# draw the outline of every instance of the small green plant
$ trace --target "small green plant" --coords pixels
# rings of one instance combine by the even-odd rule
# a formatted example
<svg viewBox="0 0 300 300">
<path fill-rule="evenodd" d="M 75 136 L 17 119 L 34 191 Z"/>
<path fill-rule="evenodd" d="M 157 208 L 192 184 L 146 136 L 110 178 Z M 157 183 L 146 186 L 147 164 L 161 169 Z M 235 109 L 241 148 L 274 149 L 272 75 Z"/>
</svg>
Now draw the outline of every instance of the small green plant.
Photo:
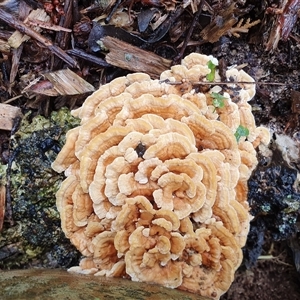
<svg viewBox="0 0 300 300">
<path fill-rule="evenodd" d="M 236 131 L 234 135 L 235 135 L 237 142 L 238 142 L 241 137 L 244 136 L 248 136 L 249 134 L 249 129 L 241 125 L 240 124 Z"/>
<path fill-rule="evenodd" d="M 225 101 L 223 101 L 229 99 L 220 94 L 215 92 L 212 92 L 211 95 L 212 99 L 213 97 L 212 103 L 215 108 L 223 108 L 225 105 Z"/>
<path fill-rule="evenodd" d="M 216 65 L 210 60 L 209 60 L 207 64 L 209 69 L 210 69 L 210 73 L 208 74 L 207 74 L 206 78 L 209 82 L 213 82 L 215 78 Z"/>
</svg>

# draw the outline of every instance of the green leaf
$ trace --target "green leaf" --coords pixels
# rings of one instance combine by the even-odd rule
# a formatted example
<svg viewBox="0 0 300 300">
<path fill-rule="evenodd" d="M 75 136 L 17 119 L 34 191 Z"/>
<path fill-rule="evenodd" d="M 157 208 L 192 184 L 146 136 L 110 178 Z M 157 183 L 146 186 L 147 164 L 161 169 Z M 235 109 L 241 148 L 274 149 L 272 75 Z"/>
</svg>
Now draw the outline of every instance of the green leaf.
<svg viewBox="0 0 300 300">
<path fill-rule="evenodd" d="M 206 79 L 211 82 L 213 82 L 215 78 L 215 74 L 216 66 L 211 60 L 207 63 L 209 70 L 210 68 L 210 72 L 211 73 L 207 74 Z"/>
<path fill-rule="evenodd" d="M 238 142 L 241 137 L 244 136 L 248 136 L 249 134 L 249 129 L 241 125 L 240 124 L 236 131 L 234 135 L 235 135 L 237 142 Z"/>
<path fill-rule="evenodd" d="M 225 105 L 224 99 L 225 101 L 227 98 L 220 94 L 215 92 L 212 92 L 211 95 L 213 99 L 212 104 L 217 108 L 223 108 Z"/>
</svg>

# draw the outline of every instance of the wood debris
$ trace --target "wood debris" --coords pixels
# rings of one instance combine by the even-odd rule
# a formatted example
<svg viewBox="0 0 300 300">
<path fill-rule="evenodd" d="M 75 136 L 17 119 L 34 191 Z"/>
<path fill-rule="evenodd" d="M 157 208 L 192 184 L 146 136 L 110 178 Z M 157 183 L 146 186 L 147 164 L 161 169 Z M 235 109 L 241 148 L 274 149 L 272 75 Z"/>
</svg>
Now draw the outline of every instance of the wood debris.
<svg viewBox="0 0 300 300">
<path fill-rule="evenodd" d="M 5 215 L 6 197 L 6 187 L 5 180 L 7 178 L 2 178 L 0 175 L 0 233 L 3 227 L 4 219 Z M 0 168 L 6 168 L 6 166 L 2 166 L 0 163 Z"/>
<path fill-rule="evenodd" d="M 41 32 L 41 28 L 39 27 L 38 22 L 42 22 L 47 23 L 50 21 L 50 17 L 47 15 L 45 11 L 41 9 L 39 9 L 31 11 L 27 18 L 24 20 L 24 24 L 28 25 L 34 30 L 37 32 Z M 25 42 L 30 39 L 30 36 L 21 33 L 20 31 L 16 30 L 8 40 L 9 45 L 13 48 L 17 48 L 24 42 Z M 35 20 L 35 24 L 31 24 L 33 23 L 29 21 L 31 20 Z"/>
<path fill-rule="evenodd" d="M 240 37 L 240 33 L 247 33 L 250 28 L 260 23 L 260 20 L 258 20 L 251 22 L 249 18 L 247 20 L 243 25 L 244 20 L 242 17 L 239 21 L 239 17 L 246 13 L 241 10 L 240 12 L 235 3 L 233 3 L 226 9 L 222 10 L 219 14 L 215 16 L 211 23 L 202 30 L 200 34 L 204 40 L 213 43 L 218 41 L 221 36 L 227 35 L 231 36 Z"/>
<path fill-rule="evenodd" d="M 46 47 L 56 55 L 72 67 L 77 67 L 78 65 L 76 61 L 71 57 L 66 54 L 63 50 L 52 43 L 52 41 L 46 38 L 34 30 L 27 26 L 22 22 L 13 17 L 12 15 L 6 12 L 2 9 L 0 7 L 0 20 L 2 20 L 8 24 L 22 33 L 27 35 L 31 37 L 39 42 Z"/>
<path fill-rule="evenodd" d="M 4 220 L 5 212 L 5 199 L 6 189 L 4 185 L 1 185 L 1 181 L 0 183 L 0 232 L 2 229 Z"/>
<path fill-rule="evenodd" d="M 106 56 L 106 61 L 112 65 L 117 66 L 121 68 L 136 72 L 143 72 L 149 74 L 153 78 L 158 78 L 160 74 L 171 66 L 171 61 L 163 58 L 151 52 L 143 50 L 130 44 L 126 43 L 115 38 L 110 37 L 106 36 L 101 40 L 105 47 L 109 49 L 109 52 Z"/>
<path fill-rule="evenodd" d="M 289 37 L 290 33 L 294 27 L 297 21 L 300 10 L 300 0 L 284 0 L 280 5 L 280 7 L 275 9 L 270 7 L 266 11 L 267 14 L 274 14 L 275 16 L 267 43 L 266 44 L 266 50 L 268 51 L 272 50 L 273 51 L 276 49 L 280 40 L 286 41 Z"/>
<path fill-rule="evenodd" d="M 94 87 L 82 78 L 75 73 L 69 69 L 64 69 L 58 71 L 47 73 L 43 75 L 47 80 L 45 81 L 34 82 L 30 84 L 25 88 L 24 88 L 23 92 L 32 92 L 38 94 L 46 95 L 50 96 L 67 95 L 75 95 L 88 93 L 94 91 L 95 89 Z"/>
<path fill-rule="evenodd" d="M 35 19 L 28 18 L 27 22 L 26 23 L 33 26 L 37 26 L 41 28 L 49 29 L 50 30 L 57 31 L 72 32 L 72 30 L 68 28 L 65 28 L 61 26 L 52 24 L 48 22 L 43 21 Z"/>
<path fill-rule="evenodd" d="M 238 21 L 238 19 L 234 14 L 234 12 L 235 4 L 231 4 L 227 9 L 223 11 L 212 20 L 212 22 L 203 29 L 200 34 L 203 39 L 211 43 L 217 42 L 221 36 L 225 35 Z"/>
<path fill-rule="evenodd" d="M 1 39 L 0 40 L 0 52 L 3 53 L 8 53 L 10 51 L 10 47 L 7 42 Z"/>
<path fill-rule="evenodd" d="M 299 127 L 299 123 L 300 105 L 300 92 L 295 90 L 292 90 L 291 93 L 291 99 L 292 103 L 291 108 L 291 116 L 285 127 L 284 132 L 287 132 L 288 129 L 292 129 L 293 131 L 298 125 Z"/>
<path fill-rule="evenodd" d="M 22 115 L 21 112 L 20 108 L 7 104 L 0 103 L 0 129 L 2 130 L 6 130 L 10 131 L 13 128 L 14 120 L 18 117 Z"/>
</svg>

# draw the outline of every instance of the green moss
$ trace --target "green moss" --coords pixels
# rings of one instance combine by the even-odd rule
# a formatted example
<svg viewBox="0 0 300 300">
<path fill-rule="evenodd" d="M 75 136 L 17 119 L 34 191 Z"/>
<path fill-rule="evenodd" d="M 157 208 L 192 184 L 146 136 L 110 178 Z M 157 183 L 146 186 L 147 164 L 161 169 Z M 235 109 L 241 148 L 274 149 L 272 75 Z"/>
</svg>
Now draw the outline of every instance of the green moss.
<svg viewBox="0 0 300 300">
<path fill-rule="evenodd" d="M 65 108 L 57 112 L 53 112 L 49 118 L 38 116 L 30 120 L 30 114 L 26 115 L 22 121 L 19 129 L 11 139 L 11 153 L 10 162 L 7 167 L 12 207 L 14 226 L 5 223 L 0 242 L 0 268 L 16 268 L 30 263 L 42 266 L 58 266 L 56 255 L 52 248 L 56 248 L 58 252 L 63 252 L 67 249 L 68 255 L 65 259 L 66 267 L 73 259 L 78 260 L 78 254 L 65 237 L 60 226 L 60 218 L 56 206 L 55 194 L 60 184 L 64 178 L 63 174 L 59 174 L 52 170 L 51 165 L 65 142 L 65 135 L 68 130 L 79 125 L 79 120 L 71 116 L 69 110 Z M 0 177 L 5 171 L 3 165 L 0 170 Z M 13 249 L 12 254 L 8 249 Z"/>
<path fill-rule="evenodd" d="M 6 183 L 6 175 L 7 165 L 1 165 L 0 163 L 0 186 L 3 185 L 7 184 Z"/>
</svg>

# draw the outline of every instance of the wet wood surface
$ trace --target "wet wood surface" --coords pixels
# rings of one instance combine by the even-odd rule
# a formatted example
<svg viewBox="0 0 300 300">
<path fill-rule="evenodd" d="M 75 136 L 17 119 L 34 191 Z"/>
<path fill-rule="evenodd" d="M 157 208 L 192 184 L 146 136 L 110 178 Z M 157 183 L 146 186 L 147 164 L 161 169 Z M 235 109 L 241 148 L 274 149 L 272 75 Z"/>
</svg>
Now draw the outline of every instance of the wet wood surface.
<svg viewBox="0 0 300 300">
<path fill-rule="evenodd" d="M 32 300 L 36 299 L 41 300 L 61 299 L 84 300 L 108 299 L 129 300 L 177 300 L 208 300 L 208 298 L 177 290 L 169 289 L 158 285 L 135 282 L 126 279 L 110 278 L 88 275 L 75 275 L 62 270 L 30 269 L 28 270 L 17 270 L 0 272 L 0 280 L 1 300 L 8 300 L 12 299 L 25 300 Z"/>
</svg>

